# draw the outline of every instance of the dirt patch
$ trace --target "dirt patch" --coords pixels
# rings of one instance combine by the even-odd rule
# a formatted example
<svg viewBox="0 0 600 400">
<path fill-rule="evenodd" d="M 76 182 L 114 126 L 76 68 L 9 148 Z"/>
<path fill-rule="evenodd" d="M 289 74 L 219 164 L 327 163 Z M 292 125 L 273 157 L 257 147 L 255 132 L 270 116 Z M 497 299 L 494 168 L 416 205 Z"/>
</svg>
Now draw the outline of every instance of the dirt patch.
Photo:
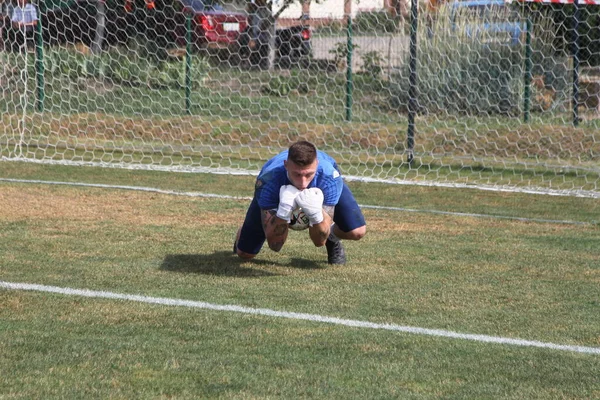
<svg viewBox="0 0 600 400">
<path fill-rule="evenodd" d="M 87 190 L 50 190 L 43 188 L 28 188 L 4 186 L 0 194 L 0 221 L 12 221 L 52 219 L 87 222 L 109 220 L 118 220 L 124 224 L 149 225 L 208 226 L 223 222 L 223 215 L 219 212 L 209 212 L 203 209 L 201 215 L 189 204 L 206 202 L 206 199 L 196 198 L 181 199 L 166 195 L 152 195 L 121 191 L 110 192 L 105 190 L 99 192 L 95 189 Z"/>
<path fill-rule="evenodd" d="M 71 229 L 66 225 L 101 223 L 105 221 L 116 221 L 125 226 L 172 226 L 198 228 L 219 225 L 237 225 L 243 220 L 248 200 L 222 200 L 186 197 L 132 191 L 62 187 L 31 187 L 4 185 L 0 191 L 0 222 L 34 221 L 39 220 L 58 221 L 65 226 L 65 230 Z M 422 213 L 402 213 L 387 211 L 364 209 L 369 232 L 412 234 L 422 233 L 456 235 L 469 234 L 477 235 L 483 230 L 490 229 L 501 230 L 508 229 L 515 234 L 525 233 L 530 229 L 527 222 L 490 219 L 444 216 Z M 555 235 L 558 231 L 570 231 L 574 226 L 548 224 L 537 227 L 539 234 Z M 46 233 L 42 227 L 39 234 L 54 235 L 61 231 L 59 223 L 53 225 Z M 232 208 L 232 201 L 237 203 Z"/>
</svg>

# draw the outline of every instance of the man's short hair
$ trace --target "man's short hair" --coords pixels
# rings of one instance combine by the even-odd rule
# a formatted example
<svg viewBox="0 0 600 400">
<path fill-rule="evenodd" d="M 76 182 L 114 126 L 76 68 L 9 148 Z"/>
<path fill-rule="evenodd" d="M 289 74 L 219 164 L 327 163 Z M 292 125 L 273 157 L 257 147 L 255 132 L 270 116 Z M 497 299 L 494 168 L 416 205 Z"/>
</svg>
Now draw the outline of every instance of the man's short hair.
<svg viewBox="0 0 600 400">
<path fill-rule="evenodd" d="M 300 141 L 291 145 L 288 152 L 288 160 L 289 160 L 300 166 L 307 166 L 313 163 L 317 157 L 317 150 L 315 146 L 311 143 L 307 141 Z"/>
</svg>

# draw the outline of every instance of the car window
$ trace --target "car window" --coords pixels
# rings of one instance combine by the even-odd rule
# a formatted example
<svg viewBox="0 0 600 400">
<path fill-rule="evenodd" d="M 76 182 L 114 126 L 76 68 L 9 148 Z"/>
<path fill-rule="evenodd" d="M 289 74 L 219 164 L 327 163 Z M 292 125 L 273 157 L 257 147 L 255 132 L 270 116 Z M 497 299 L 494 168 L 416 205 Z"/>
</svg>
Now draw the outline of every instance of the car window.
<svg viewBox="0 0 600 400">
<path fill-rule="evenodd" d="M 207 9 L 214 11 L 224 11 L 224 7 L 219 4 L 208 4 L 206 5 Z"/>
<path fill-rule="evenodd" d="M 205 10 L 205 6 L 203 1 L 198 0 L 182 0 L 182 4 L 185 6 L 190 8 L 195 11 L 200 12 Z"/>
<path fill-rule="evenodd" d="M 478 7 L 475 12 L 478 18 L 484 22 L 491 23 L 505 22 L 515 18 L 515 14 L 511 11 L 509 7 L 505 7 L 496 5 L 492 6 Z"/>
<path fill-rule="evenodd" d="M 190 8 L 196 12 L 211 11 L 225 11 L 222 5 L 209 0 L 210 1 L 196 0 L 181 0 L 183 5 Z"/>
<path fill-rule="evenodd" d="M 453 14 L 459 13 L 458 14 L 467 16 L 467 18 L 472 18 L 481 22 L 488 23 L 499 23 L 518 20 L 518 15 L 516 11 L 510 7 L 500 3 L 488 3 L 484 1 L 459 1 L 454 4 Z"/>
</svg>

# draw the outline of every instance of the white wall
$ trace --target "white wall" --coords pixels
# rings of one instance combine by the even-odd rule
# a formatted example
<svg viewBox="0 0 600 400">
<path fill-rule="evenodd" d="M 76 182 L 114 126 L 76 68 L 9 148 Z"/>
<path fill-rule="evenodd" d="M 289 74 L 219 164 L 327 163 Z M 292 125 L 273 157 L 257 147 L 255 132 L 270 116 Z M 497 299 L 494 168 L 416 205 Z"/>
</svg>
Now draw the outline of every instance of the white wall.
<svg viewBox="0 0 600 400">
<path fill-rule="evenodd" d="M 340 19 L 344 17 L 344 4 L 345 0 L 325 0 L 319 4 L 314 1 L 310 4 L 310 18 L 325 18 Z M 354 16 L 361 11 L 371 11 L 384 9 L 384 0 L 360 0 L 358 3 L 356 0 L 352 0 L 352 15 Z M 280 18 L 287 18 L 296 19 L 300 17 L 302 12 L 302 8 L 300 3 L 296 2 L 291 5 L 281 14 Z M 283 3 L 283 0 L 274 0 L 273 5 L 274 3 L 273 11 L 276 12 Z"/>
<path fill-rule="evenodd" d="M 384 9 L 384 0 L 360 0 L 360 3 L 353 2 L 352 6 L 353 16 L 355 16 L 358 12 L 365 11 L 379 11 Z"/>
</svg>

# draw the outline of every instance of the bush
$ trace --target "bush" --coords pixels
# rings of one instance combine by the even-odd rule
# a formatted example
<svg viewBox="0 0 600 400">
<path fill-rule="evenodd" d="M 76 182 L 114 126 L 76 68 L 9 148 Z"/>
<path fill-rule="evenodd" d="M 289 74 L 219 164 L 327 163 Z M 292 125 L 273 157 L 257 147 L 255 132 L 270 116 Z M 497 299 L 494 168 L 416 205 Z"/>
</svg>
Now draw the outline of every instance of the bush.
<svg viewBox="0 0 600 400">
<path fill-rule="evenodd" d="M 517 50 L 507 46 L 490 46 L 468 41 L 460 43 L 447 42 L 438 46 L 421 46 L 418 61 L 418 100 L 419 112 L 425 113 L 449 112 L 463 114 L 515 114 L 519 112 L 523 72 L 521 65 L 521 56 Z M 409 71 L 408 65 L 405 65 L 393 75 L 391 89 L 393 106 L 401 108 L 408 103 Z"/>
<path fill-rule="evenodd" d="M 370 75 L 374 77 L 379 77 L 383 71 L 385 60 L 381 53 L 377 51 L 369 51 L 362 54 L 363 63 L 362 67 L 366 74 Z"/>
<path fill-rule="evenodd" d="M 393 18 L 387 11 L 374 11 L 372 12 L 362 12 L 358 13 L 354 20 L 353 26 L 353 30 L 358 33 L 366 34 L 383 33 L 392 33 L 398 30 L 399 23 L 398 19 Z"/>
<path fill-rule="evenodd" d="M 418 59 L 418 87 L 417 104 L 419 113 L 447 113 L 481 115 L 503 114 L 518 115 L 521 111 L 524 89 L 524 45 L 511 46 L 498 43 L 485 43 L 482 36 L 470 36 L 464 31 L 451 26 L 448 18 L 441 12 L 437 20 L 433 37 L 419 42 Z M 556 89 L 565 87 L 566 77 L 566 70 L 563 63 L 549 53 L 547 47 L 553 42 L 547 38 L 538 38 L 533 42 L 534 56 L 534 74 L 546 75 Z M 393 108 L 406 110 L 408 104 L 409 72 L 408 61 L 392 74 L 390 85 L 390 103 Z M 423 22 L 418 35 L 422 38 L 427 38 L 426 26 Z M 472 21 L 462 21 L 464 27 Z M 557 94 L 556 99 L 563 98 L 562 94 Z M 461 21 L 457 21 L 457 25 L 461 27 Z"/>
<path fill-rule="evenodd" d="M 346 41 L 342 42 L 337 42 L 334 48 L 329 50 L 329 53 L 334 56 L 334 62 L 337 68 L 338 69 L 342 69 L 346 68 L 347 59 L 349 51 L 348 43 Z M 353 53 L 361 47 L 353 43 L 352 47 Z"/>
<path fill-rule="evenodd" d="M 346 33 L 346 27 L 342 20 L 334 19 L 329 22 L 323 25 L 316 27 L 313 32 L 315 35 L 328 36 L 332 35 L 334 36 L 338 36 Z"/>
<path fill-rule="evenodd" d="M 179 88 L 185 86 L 185 66 L 183 60 L 176 60 L 168 62 L 157 62 L 151 57 L 142 57 L 145 53 L 144 47 L 136 48 L 129 48 L 115 47 L 99 55 L 87 54 L 69 49 L 61 48 L 51 48 L 46 51 L 45 58 L 45 72 L 51 76 L 65 76 L 72 80 L 87 78 L 106 79 L 115 83 L 133 86 L 143 85 L 155 88 Z M 209 67 L 208 61 L 195 55 L 192 61 L 191 78 L 192 86 L 197 87 L 206 75 Z"/>
<path fill-rule="evenodd" d="M 279 97 L 284 97 L 289 95 L 292 91 L 296 91 L 298 94 L 305 95 L 311 91 L 317 83 L 315 77 L 308 77 L 304 74 L 298 74 L 298 72 L 293 72 L 291 76 L 288 77 L 284 76 L 273 76 L 267 84 L 262 86 L 261 91 L 264 94 Z"/>
<path fill-rule="evenodd" d="M 527 3 L 525 9 L 531 17 L 534 25 L 534 31 L 538 25 L 549 25 L 549 29 L 554 33 L 554 40 L 550 43 L 556 51 L 567 53 L 571 51 L 572 42 L 574 38 L 573 19 L 575 12 L 575 6 L 572 4 L 549 4 Z M 580 7 L 580 20 L 578 26 L 580 38 L 580 47 L 579 54 L 581 62 L 588 66 L 600 66 L 600 7 L 592 6 Z"/>
<path fill-rule="evenodd" d="M 288 95 L 292 89 L 292 84 L 289 79 L 282 77 L 275 77 L 270 80 L 268 84 L 262 87 L 262 93 L 273 96 L 283 97 Z"/>
</svg>

